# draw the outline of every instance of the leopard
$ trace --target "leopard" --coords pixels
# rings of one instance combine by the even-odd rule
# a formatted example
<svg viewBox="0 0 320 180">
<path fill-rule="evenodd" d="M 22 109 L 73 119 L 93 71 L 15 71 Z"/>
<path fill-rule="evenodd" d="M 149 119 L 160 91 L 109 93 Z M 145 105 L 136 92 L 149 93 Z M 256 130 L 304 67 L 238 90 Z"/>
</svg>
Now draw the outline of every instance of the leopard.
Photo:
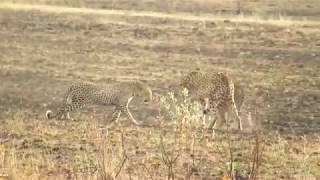
<svg viewBox="0 0 320 180">
<path fill-rule="evenodd" d="M 92 105 L 112 106 L 116 108 L 112 111 L 111 122 L 118 122 L 119 119 L 122 113 L 130 120 L 136 125 L 140 125 L 142 123 L 135 119 L 129 109 L 129 105 L 133 98 L 142 98 L 144 103 L 148 103 L 152 101 L 152 89 L 145 83 L 141 81 L 137 80 L 131 80 L 133 81 L 111 82 L 103 85 L 90 82 L 77 82 L 73 83 L 69 86 L 61 103 L 57 109 L 57 113 L 53 113 L 51 110 L 47 110 L 46 115 L 47 119 L 51 119 L 55 118 L 59 120 L 64 119 L 71 119 L 69 113 L 86 107 Z"/>
<path fill-rule="evenodd" d="M 208 129 L 217 129 L 221 128 L 223 124 L 227 123 L 226 115 L 228 119 L 231 115 L 235 115 L 238 123 L 238 129 L 243 131 L 242 121 L 239 115 L 240 108 L 243 103 L 245 95 L 243 87 L 238 83 L 234 83 L 230 75 L 224 72 L 210 72 L 192 71 L 183 77 L 179 85 L 181 87 L 187 89 L 189 94 L 189 98 L 194 101 L 198 101 L 203 107 L 203 112 L 204 116 L 211 112 L 216 112 L 217 120 L 211 122 Z"/>
</svg>

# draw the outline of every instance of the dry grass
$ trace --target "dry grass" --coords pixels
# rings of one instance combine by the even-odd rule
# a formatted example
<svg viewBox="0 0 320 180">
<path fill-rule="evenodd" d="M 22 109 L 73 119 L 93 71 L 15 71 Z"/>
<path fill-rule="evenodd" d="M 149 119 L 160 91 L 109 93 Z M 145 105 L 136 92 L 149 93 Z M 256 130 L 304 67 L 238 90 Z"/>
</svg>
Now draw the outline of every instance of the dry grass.
<svg viewBox="0 0 320 180">
<path fill-rule="evenodd" d="M 254 16 L 241 18 L 241 16 L 226 17 L 197 15 L 174 8 L 178 12 L 169 14 L 163 11 L 149 12 L 153 9 L 143 9 L 139 11 L 133 8 L 113 8 L 119 10 L 101 10 L 91 7 L 75 8 L 41 5 L 1 4 L 0 13 L 0 123 L 0 173 L 3 179 L 104 179 L 117 177 L 119 179 L 162 179 L 175 177 L 177 179 L 216 179 L 240 176 L 245 177 L 248 172 L 260 179 L 319 179 L 320 156 L 319 117 L 320 108 L 319 93 L 320 81 L 318 74 L 320 70 L 319 61 L 320 30 L 318 22 L 280 19 L 279 21 L 266 21 Z M 215 134 L 202 128 L 199 111 L 189 109 L 189 103 L 181 104 L 163 99 L 171 87 L 176 84 L 179 78 L 196 67 L 206 71 L 226 71 L 246 88 L 247 96 L 241 115 L 245 120 L 251 111 L 253 120 L 263 128 L 258 137 L 253 133 L 228 133 L 219 130 Z M 56 107 L 69 83 L 74 80 L 83 80 L 102 83 L 115 79 L 119 80 L 136 79 L 146 80 L 158 96 L 162 97 L 162 105 L 169 104 L 176 108 L 169 108 L 169 116 L 157 103 L 145 106 L 133 101 L 133 114 L 139 120 L 144 122 L 144 126 L 138 127 L 126 122 L 105 130 L 101 128 L 102 122 L 111 109 L 103 107 L 93 107 L 96 111 L 85 109 L 71 115 L 78 121 L 47 121 L 44 117 L 44 111 Z"/>
<path fill-rule="evenodd" d="M 319 14 L 319 2 L 316 0 L 305 0 L 302 2 L 298 0 L 281 1 L 265 0 L 254 1 L 252 0 L 227 0 L 223 1 L 213 0 L 167 0 L 163 1 L 159 0 L 143 0 L 139 1 L 125 0 L 118 2 L 114 0 L 98 0 L 94 1 L 88 0 L 3 0 L 3 2 L 32 4 L 55 5 L 73 7 L 84 7 L 98 9 L 111 9 L 132 10 L 139 11 L 144 10 L 173 13 L 185 12 L 199 15 L 200 14 L 240 14 L 266 16 L 279 16 L 277 15 L 290 16 L 296 18 L 304 17 L 317 20 L 318 19 L 317 14 Z"/>
<path fill-rule="evenodd" d="M 266 17 L 261 16 L 257 14 L 255 15 L 246 15 L 242 14 L 234 16 L 222 15 L 203 15 L 199 16 L 193 15 L 189 13 L 177 13 L 171 14 L 158 12 L 144 11 L 139 11 L 117 10 L 105 10 L 85 8 L 85 7 L 81 8 L 65 7 L 57 6 L 37 5 L 19 4 L 1 3 L 0 8 L 10 9 L 25 10 L 37 10 L 50 12 L 57 13 L 81 13 L 85 14 L 106 15 L 113 15 L 135 17 L 162 18 L 177 20 L 193 21 L 197 21 L 205 23 L 207 21 L 229 21 L 239 23 L 262 24 L 268 24 L 280 26 L 316 26 L 320 25 L 319 21 L 305 20 L 296 20 L 286 16 L 280 14 Z"/>
<path fill-rule="evenodd" d="M 30 119 L 29 115 L 21 113 L 16 115 L 13 119 L 2 120 L 1 131 L 8 137 L 2 137 L 2 145 L 0 149 L 0 164 L 2 176 L 11 179 L 67 179 L 109 179 L 115 177 L 122 179 L 162 179 L 185 178 L 189 179 L 229 177 L 234 176 L 248 178 L 250 172 L 255 172 L 256 176 L 252 179 L 272 179 L 276 178 L 289 179 L 307 179 L 314 180 L 320 176 L 318 170 L 319 164 L 319 146 L 320 136 L 310 137 L 303 136 L 290 138 L 279 134 L 262 133 L 258 137 L 253 134 L 244 134 L 216 132 L 215 135 L 200 128 L 195 128 L 187 121 L 180 123 L 173 127 L 160 128 L 147 128 L 115 126 L 111 129 L 104 130 L 97 128 L 98 124 L 91 118 L 76 122 L 58 122 Z"/>
</svg>

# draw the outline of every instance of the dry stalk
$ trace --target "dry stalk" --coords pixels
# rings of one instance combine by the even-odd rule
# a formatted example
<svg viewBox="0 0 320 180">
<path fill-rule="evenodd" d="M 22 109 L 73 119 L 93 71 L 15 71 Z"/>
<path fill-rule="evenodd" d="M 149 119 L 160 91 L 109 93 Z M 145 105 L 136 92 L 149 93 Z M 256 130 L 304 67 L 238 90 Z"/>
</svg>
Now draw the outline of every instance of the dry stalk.
<svg viewBox="0 0 320 180">
<path fill-rule="evenodd" d="M 236 10 L 236 15 L 238 15 L 242 14 L 242 2 L 241 1 L 243 0 L 237 0 L 236 3 L 237 3 Z"/>
<path fill-rule="evenodd" d="M 171 153 L 165 151 L 165 149 L 163 141 L 163 136 L 161 131 L 160 136 L 160 148 L 162 156 L 162 160 L 163 162 L 166 166 L 168 170 L 167 180 L 174 180 L 175 176 L 174 169 L 173 171 L 174 164 L 175 164 L 177 160 L 180 155 L 179 151 L 175 156 L 173 152 Z"/>
<path fill-rule="evenodd" d="M 253 149 L 253 156 L 252 163 L 249 174 L 249 180 L 256 180 L 258 175 L 258 171 L 261 164 L 262 152 L 262 150 L 260 138 L 260 134 L 258 133 L 256 133 L 255 138 L 255 145 Z"/>
<path fill-rule="evenodd" d="M 185 179 L 189 180 L 193 174 L 196 170 L 195 165 L 195 138 L 193 135 L 192 139 L 191 148 L 191 152 L 190 156 L 192 157 L 192 164 L 190 168 L 189 168 L 185 177 Z"/>
<path fill-rule="evenodd" d="M 124 138 L 123 131 L 121 131 L 121 139 L 122 155 L 122 159 L 114 170 L 113 169 L 114 178 L 117 178 L 121 171 L 124 166 L 124 165 L 128 159 L 128 156 L 125 149 L 124 142 Z"/>
<path fill-rule="evenodd" d="M 107 180 L 116 179 L 119 175 L 123 168 L 125 164 L 128 159 L 128 156 L 125 149 L 124 140 L 124 134 L 122 129 L 121 134 L 121 144 L 122 154 L 121 161 L 115 166 L 111 172 L 107 172 L 106 169 L 107 168 L 111 169 L 109 168 L 111 167 L 106 167 L 107 164 L 106 159 L 107 154 L 104 148 L 102 151 L 103 151 L 102 156 L 102 161 L 100 164 L 101 168 L 100 168 L 101 170 L 99 171 L 100 177 L 103 180 Z M 106 143 L 105 139 L 103 142 L 103 148 L 105 147 Z M 106 137 L 108 137 L 108 132 L 107 135 Z"/>
</svg>

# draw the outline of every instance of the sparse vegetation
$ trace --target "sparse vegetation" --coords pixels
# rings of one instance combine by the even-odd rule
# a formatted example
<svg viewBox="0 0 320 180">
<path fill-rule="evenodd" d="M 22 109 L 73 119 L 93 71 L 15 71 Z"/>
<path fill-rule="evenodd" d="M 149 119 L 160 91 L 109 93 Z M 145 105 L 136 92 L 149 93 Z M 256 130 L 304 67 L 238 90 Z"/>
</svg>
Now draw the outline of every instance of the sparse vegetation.
<svg viewBox="0 0 320 180">
<path fill-rule="evenodd" d="M 111 0 L 90 2 L 85 0 L 3 0 L 0 5 L 0 162 L 0 179 L 234 179 L 240 177 L 244 179 L 295 179 L 315 180 L 320 178 L 319 92 L 320 82 L 318 75 L 320 70 L 319 57 L 320 33 L 318 0 L 290 1 L 291 7 L 284 1 L 223 1 L 192 0 L 187 4 L 180 0 L 168 1 L 117 1 Z M 160 99 L 152 104 L 132 109 L 136 119 L 145 123 L 141 126 L 133 126 L 128 120 L 109 127 L 102 127 L 112 109 L 97 107 L 88 108 L 72 115 L 76 121 L 45 120 L 45 110 L 57 106 L 70 82 L 76 79 L 101 83 L 113 80 L 139 79 L 148 81 Z M 182 100 L 177 100 L 172 93 L 168 93 L 180 77 L 196 67 L 206 71 L 226 71 L 244 87 L 248 95 L 241 111 L 241 118 L 251 120 L 243 126 L 251 127 L 251 131 L 243 132 L 224 130 L 213 131 L 207 130 L 198 104 L 189 102 L 185 91 Z"/>
<path fill-rule="evenodd" d="M 265 17 L 278 15 L 294 17 L 296 19 L 301 19 L 301 17 L 305 17 L 317 20 L 318 19 L 317 14 L 319 14 L 318 1 L 316 0 L 305 0 L 302 4 L 300 0 L 280 1 L 261 0 L 257 1 L 253 0 L 233 0 L 229 1 L 209 0 L 167 0 L 163 1 L 159 0 L 143 0 L 139 1 L 125 0 L 118 2 L 115 0 L 100 0 L 96 1 L 88 0 L 3 0 L 2 2 L 19 4 L 52 5 L 65 7 L 86 8 L 103 9 L 126 10 L 140 11 L 142 10 L 171 13 L 190 13 L 198 15 L 208 14 L 223 15 L 234 14 L 251 15 L 257 15 Z"/>
</svg>

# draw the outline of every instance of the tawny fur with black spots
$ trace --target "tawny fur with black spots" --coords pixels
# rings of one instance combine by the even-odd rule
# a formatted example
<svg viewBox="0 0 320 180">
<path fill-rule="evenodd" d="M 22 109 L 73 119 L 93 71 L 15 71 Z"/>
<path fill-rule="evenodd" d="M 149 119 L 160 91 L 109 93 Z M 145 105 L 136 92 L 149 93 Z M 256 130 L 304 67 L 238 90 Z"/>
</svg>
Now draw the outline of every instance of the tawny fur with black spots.
<svg viewBox="0 0 320 180">
<path fill-rule="evenodd" d="M 122 113 L 128 118 L 135 124 L 140 124 L 132 115 L 129 109 L 129 104 L 134 97 L 142 97 L 146 103 L 147 102 L 152 101 L 152 91 L 150 87 L 146 84 L 140 81 L 130 81 L 128 82 L 123 82 L 111 83 L 103 85 L 90 83 L 86 82 L 78 82 L 71 85 L 68 89 L 66 93 L 62 103 L 55 114 L 50 110 L 47 111 L 46 115 L 48 119 L 56 118 L 59 119 L 65 118 L 66 119 L 70 119 L 69 112 L 70 112 L 86 107 L 90 105 L 94 105 L 115 106 L 115 110 L 113 112 L 111 121 L 117 121 Z"/>
<path fill-rule="evenodd" d="M 203 113 L 206 114 L 212 111 L 215 111 L 218 117 L 217 120 L 212 122 L 209 127 L 212 128 L 220 128 L 227 121 L 226 116 L 229 117 L 233 114 L 236 118 L 238 123 L 238 128 L 242 131 L 242 123 L 241 119 L 239 115 L 239 110 L 243 102 L 244 98 L 244 92 L 243 88 L 239 85 L 235 85 L 232 79 L 228 74 L 220 72 L 207 73 L 203 73 L 198 71 L 193 71 L 185 76 L 182 80 L 180 85 L 184 88 L 188 89 L 189 93 L 191 99 L 199 101 L 204 107 Z"/>
</svg>

